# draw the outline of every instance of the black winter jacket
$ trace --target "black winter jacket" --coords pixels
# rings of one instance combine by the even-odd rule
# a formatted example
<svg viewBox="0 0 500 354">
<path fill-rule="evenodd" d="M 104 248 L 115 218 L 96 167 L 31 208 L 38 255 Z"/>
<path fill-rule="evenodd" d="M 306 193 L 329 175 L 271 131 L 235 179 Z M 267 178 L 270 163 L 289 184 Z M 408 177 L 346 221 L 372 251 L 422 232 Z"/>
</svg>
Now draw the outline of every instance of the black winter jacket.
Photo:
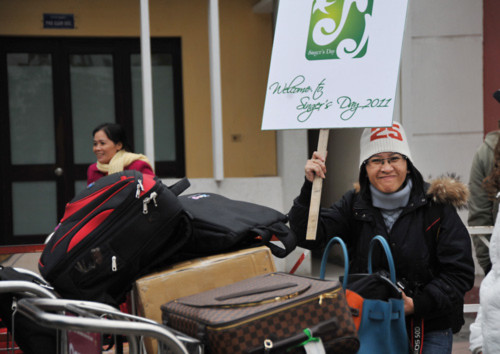
<svg viewBox="0 0 500 354">
<path fill-rule="evenodd" d="M 425 320 L 425 332 L 460 327 L 463 323 L 462 303 L 465 293 L 474 286 L 474 265 L 471 250 L 471 241 L 467 230 L 457 213 L 454 206 L 466 204 L 467 187 L 461 183 L 451 178 L 442 178 L 424 186 L 425 192 L 413 187 L 408 204 L 394 224 L 389 233 L 379 209 L 372 206 L 371 200 L 363 199 L 357 190 L 348 191 L 340 200 L 330 207 L 321 209 L 318 224 L 316 241 L 305 241 L 312 184 L 306 180 L 289 213 L 290 225 L 297 236 L 300 246 L 310 249 L 323 249 L 332 237 L 339 236 L 344 240 L 348 248 L 350 263 L 350 273 L 367 272 L 368 252 L 370 240 L 377 235 L 383 236 L 390 245 L 395 264 L 397 278 L 410 284 L 415 311 L 414 316 Z M 388 269 L 382 249 L 378 246 L 374 251 L 372 263 L 374 270 Z"/>
</svg>

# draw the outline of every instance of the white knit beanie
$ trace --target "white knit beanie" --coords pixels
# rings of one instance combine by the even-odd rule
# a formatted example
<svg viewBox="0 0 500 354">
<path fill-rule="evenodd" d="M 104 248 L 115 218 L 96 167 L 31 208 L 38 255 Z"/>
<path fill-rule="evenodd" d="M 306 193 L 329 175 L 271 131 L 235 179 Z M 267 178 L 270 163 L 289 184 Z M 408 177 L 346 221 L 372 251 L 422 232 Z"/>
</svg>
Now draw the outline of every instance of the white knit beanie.
<svg viewBox="0 0 500 354">
<path fill-rule="evenodd" d="M 394 122 L 392 127 L 371 128 L 365 128 L 360 139 L 360 166 L 368 159 L 375 154 L 385 152 L 392 152 L 399 153 L 406 156 L 411 160 L 411 155 L 407 139 L 403 127 L 400 123 Z"/>
</svg>

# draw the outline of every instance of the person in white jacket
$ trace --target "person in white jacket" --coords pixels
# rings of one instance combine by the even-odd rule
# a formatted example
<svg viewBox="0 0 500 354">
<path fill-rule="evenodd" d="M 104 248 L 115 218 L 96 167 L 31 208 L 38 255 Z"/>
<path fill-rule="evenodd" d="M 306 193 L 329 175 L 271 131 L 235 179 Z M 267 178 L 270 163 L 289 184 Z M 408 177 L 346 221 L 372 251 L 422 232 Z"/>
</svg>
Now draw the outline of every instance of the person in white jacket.
<svg viewBox="0 0 500 354">
<path fill-rule="evenodd" d="M 474 323 L 470 324 L 470 349 L 473 354 L 495 354 L 500 353 L 500 280 L 500 264 L 498 263 L 500 256 L 500 216 L 500 211 L 499 211 L 491 238 L 489 252 L 492 265 L 491 270 L 483 280 L 480 287 L 480 304 L 478 313 Z"/>
</svg>

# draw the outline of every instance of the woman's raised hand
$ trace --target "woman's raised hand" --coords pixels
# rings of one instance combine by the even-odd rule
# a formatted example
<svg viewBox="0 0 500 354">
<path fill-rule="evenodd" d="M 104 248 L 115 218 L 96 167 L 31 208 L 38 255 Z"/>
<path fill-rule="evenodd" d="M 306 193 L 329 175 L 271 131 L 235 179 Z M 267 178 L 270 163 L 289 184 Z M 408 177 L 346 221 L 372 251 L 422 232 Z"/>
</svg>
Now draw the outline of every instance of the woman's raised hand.
<svg viewBox="0 0 500 354">
<path fill-rule="evenodd" d="M 326 164 L 325 166 L 326 153 L 324 157 L 318 152 L 316 150 L 313 154 L 311 159 L 307 160 L 305 167 L 305 175 L 307 179 L 311 182 L 313 182 L 315 176 L 319 176 L 319 177 L 324 179 L 326 175 Z"/>
</svg>

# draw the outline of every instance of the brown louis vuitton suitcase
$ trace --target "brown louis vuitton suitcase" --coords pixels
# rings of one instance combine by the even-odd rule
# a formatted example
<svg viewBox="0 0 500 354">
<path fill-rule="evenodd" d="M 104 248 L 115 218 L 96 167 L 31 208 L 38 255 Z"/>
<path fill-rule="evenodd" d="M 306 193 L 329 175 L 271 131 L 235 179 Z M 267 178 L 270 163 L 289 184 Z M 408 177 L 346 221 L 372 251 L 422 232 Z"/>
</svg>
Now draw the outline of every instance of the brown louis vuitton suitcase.
<svg viewBox="0 0 500 354">
<path fill-rule="evenodd" d="M 347 305 L 342 287 L 337 281 L 327 281 L 277 272 L 258 276 L 194 295 L 180 298 L 169 302 L 161 306 L 164 324 L 202 341 L 208 353 L 259 353 L 304 352 L 301 343 L 320 337 L 327 353 L 356 353 L 359 347 L 359 342 L 351 313 Z"/>
</svg>

